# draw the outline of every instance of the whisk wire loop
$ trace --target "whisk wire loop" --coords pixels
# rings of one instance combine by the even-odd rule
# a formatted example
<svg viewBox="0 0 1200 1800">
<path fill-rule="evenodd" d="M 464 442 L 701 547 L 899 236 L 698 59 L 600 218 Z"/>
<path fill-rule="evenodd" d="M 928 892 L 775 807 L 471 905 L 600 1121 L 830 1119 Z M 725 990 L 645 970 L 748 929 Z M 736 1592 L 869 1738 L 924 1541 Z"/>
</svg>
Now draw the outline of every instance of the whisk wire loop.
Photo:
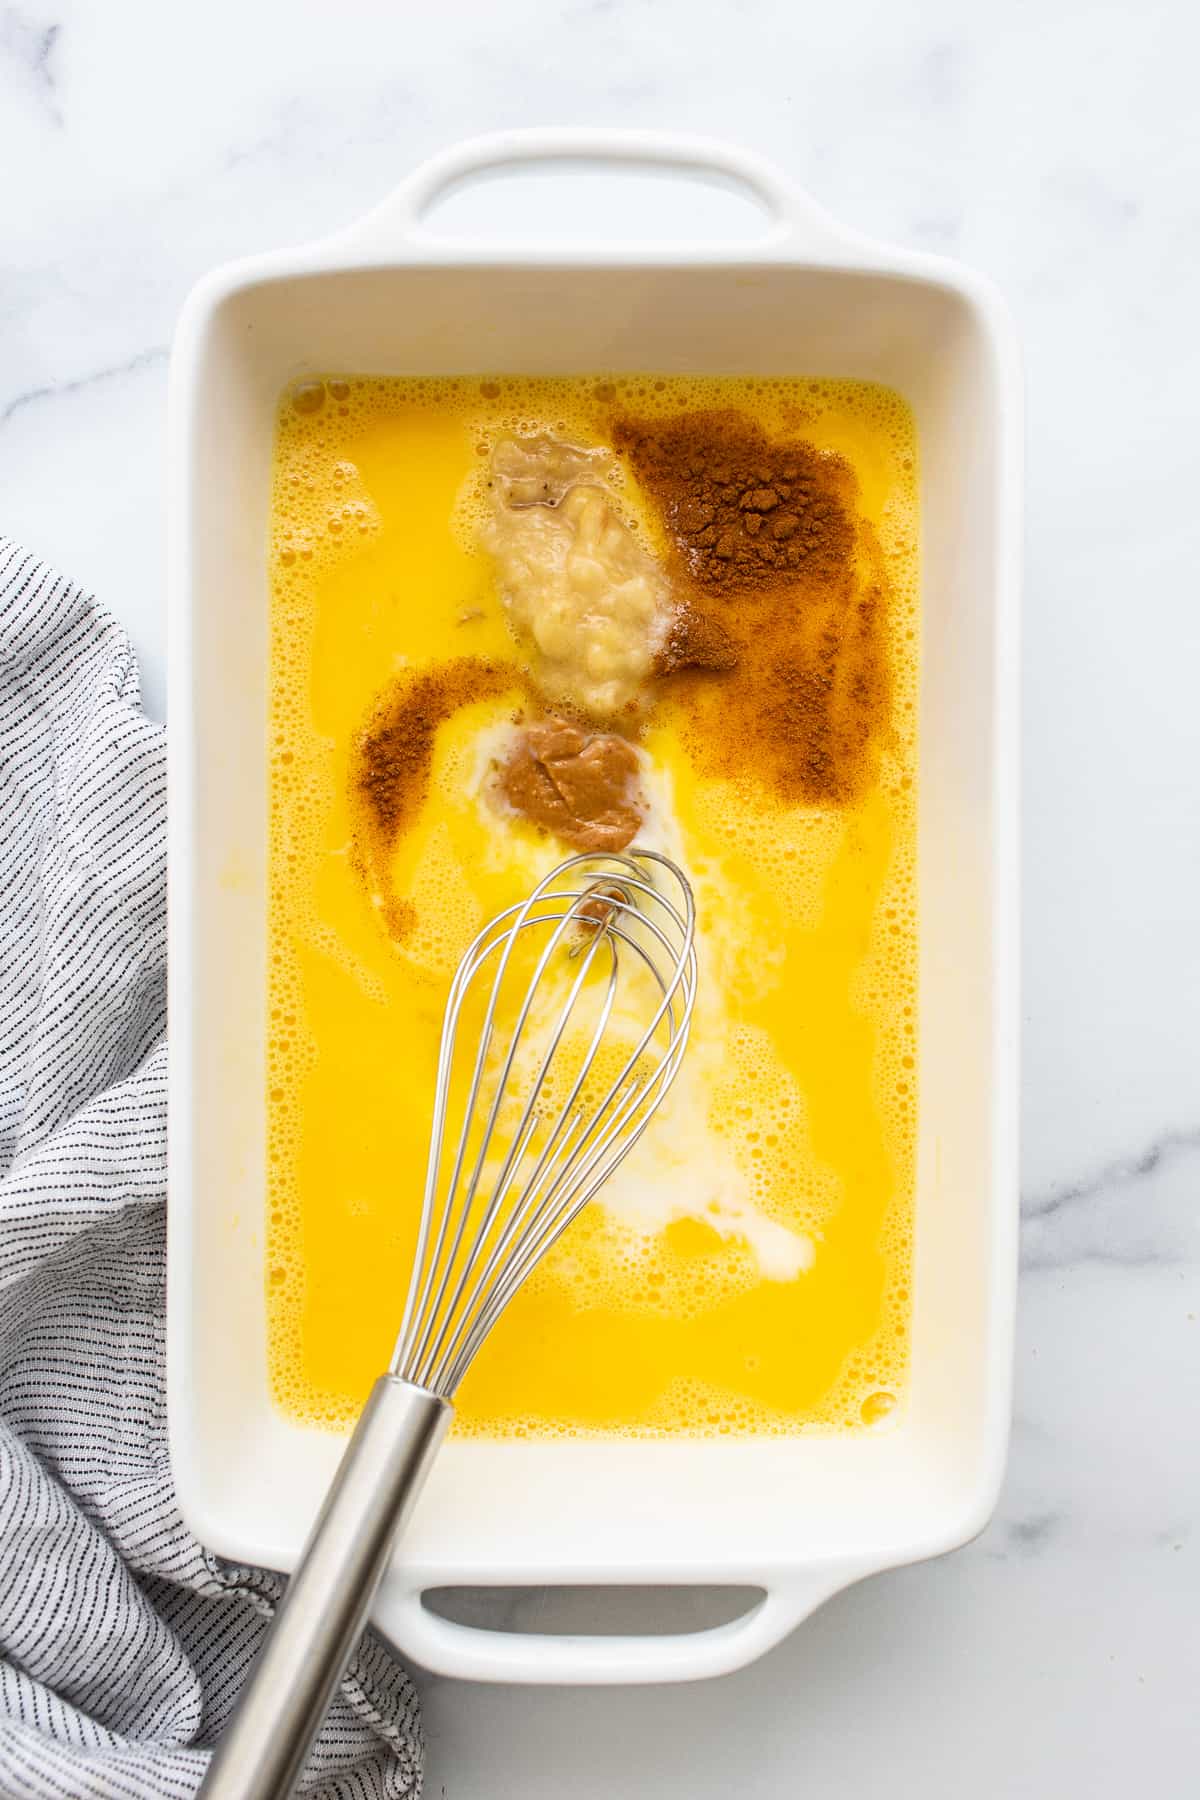
<svg viewBox="0 0 1200 1800">
<path fill-rule="evenodd" d="M 500 1210 L 539 1121 L 535 1107 L 551 1065 L 602 939 L 595 933 L 570 990 L 519 1119 L 474 1232 L 474 1246 L 484 1242 Z M 481 1135 L 474 1165 L 458 1210 L 457 1224 L 445 1265 L 446 1282 L 459 1265 L 459 1254 L 515 1061 L 541 979 L 573 920 L 565 913 L 541 955 L 514 1027 Z M 428 1322 L 432 1331 L 439 1315 L 442 1323 L 432 1346 L 424 1350 L 415 1377 L 424 1386 L 454 1321 L 456 1305 L 472 1267 L 473 1255 L 467 1261 L 446 1304 L 438 1307 Z M 452 1186 L 459 1170 L 478 1101 L 483 1071 L 477 1056 Z M 484 1061 L 492 1040 L 495 1010 L 507 963 L 506 957 L 496 973 L 481 1041 Z M 611 1008 L 616 971 L 614 958 L 609 985 L 608 1012 Z"/>
<path fill-rule="evenodd" d="M 459 1018 L 471 984 L 485 960 L 499 948 L 503 952 L 495 976 L 489 1006 L 479 1037 L 466 1112 L 468 1123 L 473 1115 L 492 1035 L 495 1011 L 503 979 L 520 930 L 528 924 L 544 921 L 530 918 L 548 883 L 544 881 L 522 902 L 514 904 L 489 922 L 473 941 L 459 963 L 447 1001 L 439 1055 L 425 1191 L 417 1247 L 398 1343 L 405 1341 L 411 1326 L 419 1331 L 428 1320 L 428 1305 L 441 1264 L 452 1211 L 449 1203 L 441 1213 L 433 1256 L 426 1262 L 425 1257 L 441 1168 L 441 1154 Z M 455 1161 L 448 1186 L 448 1202 L 457 1192 L 469 1141 L 466 1128 L 459 1138 Z"/>
<path fill-rule="evenodd" d="M 434 1394 L 450 1398 L 512 1295 L 634 1146 L 672 1083 L 686 1044 L 696 989 L 695 910 L 689 883 L 672 862 L 654 851 L 614 855 L 580 852 L 547 875 L 525 901 L 507 909 L 481 931 L 462 958 L 448 999 L 437 1073 L 428 1167 L 413 1270 L 391 1371 Z M 472 1057 L 463 1011 L 480 982 L 491 981 Z M 547 933 L 528 976 L 515 959 L 518 943 L 537 933 Z M 444 1155 L 452 1102 L 466 1088 L 452 1158 Z M 594 1092 L 611 1049 L 620 1050 L 620 1066 L 600 1093 Z"/>
</svg>

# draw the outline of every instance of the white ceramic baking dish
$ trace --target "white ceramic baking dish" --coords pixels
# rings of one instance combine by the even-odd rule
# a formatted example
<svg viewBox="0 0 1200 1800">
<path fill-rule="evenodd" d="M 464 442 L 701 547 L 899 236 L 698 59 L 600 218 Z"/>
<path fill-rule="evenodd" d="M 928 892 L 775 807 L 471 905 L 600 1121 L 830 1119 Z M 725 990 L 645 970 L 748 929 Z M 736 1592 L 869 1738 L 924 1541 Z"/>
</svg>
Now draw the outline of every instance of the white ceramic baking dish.
<svg viewBox="0 0 1200 1800">
<path fill-rule="evenodd" d="M 438 1463 L 376 1607 L 377 1624 L 420 1664 L 459 1677 L 612 1683 L 680 1679 L 727 1671 L 756 1657 L 848 1582 L 961 1545 L 987 1521 L 1001 1477 L 1009 1408 L 1016 1245 L 1016 656 L 1020 522 L 1020 373 L 1007 315 L 988 285 L 951 263 L 882 246 L 838 226 L 767 166 L 716 144 L 651 136 L 537 131 L 472 142 L 424 166 L 374 213 L 334 238 L 219 269 L 192 293 L 178 328 L 171 373 L 171 1151 L 168 1333 L 170 1442 L 181 1508 L 200 1539 L 227 1558 L 291 1567 L 340 1453 L 339 1438 L 290 1423 L 271 1408 L 266 1377 L 263 1245 L 267 604 L 266 521 L 274 409 L 283 384 L 303 372 L 752 372 L 871 378 L 895 386 L 915 409 L 921 445 L 923 638 L 920 782 L 920 1126 L 911 1394 L 891 1428 L 846 1437 L 672 1442 L 450 1442 Z M 537 1636 L 467 1627 L 429 1609 L 426 1589 L 486 1585 L 703 1584 L 762 1590 L 732 1623 L 671 1636 Z"/>
</svg>

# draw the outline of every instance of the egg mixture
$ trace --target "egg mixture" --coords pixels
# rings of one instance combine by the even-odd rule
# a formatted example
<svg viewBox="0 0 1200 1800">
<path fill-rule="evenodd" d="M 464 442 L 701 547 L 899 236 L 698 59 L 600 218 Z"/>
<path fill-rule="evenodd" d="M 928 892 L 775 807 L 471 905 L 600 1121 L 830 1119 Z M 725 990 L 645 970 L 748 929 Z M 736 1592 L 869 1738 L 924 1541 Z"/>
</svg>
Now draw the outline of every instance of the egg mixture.
<svg viewBox="0 0 1200 1800">
<path fill-rule="evenodd" d="M 279 407 L 271 505 L 269 1156 L 268 1309 L 273 1395 L 287 1414 L 336 1426 L 352 1419 L 389 1356 L 407 1285 L 421 1199 L 442 1007 L 459 955 L 477 929 L 575 848 L 657 847 L 685 867 L 697 895 L 700 998 L 681 1078 L 639 1147 L 541 1265 L 499 1322 L 458 1395 L 455 1430 L 484 1435 L 762 1433 L 877 1428 L 902 1398 L 907 1369 L 915 1116 L 917 557 L 917 455 L 911 414 L 891 391 L 857 382 L 655 378 L 411 380 L 327 376 L 291 388 Z"/>
</svg>

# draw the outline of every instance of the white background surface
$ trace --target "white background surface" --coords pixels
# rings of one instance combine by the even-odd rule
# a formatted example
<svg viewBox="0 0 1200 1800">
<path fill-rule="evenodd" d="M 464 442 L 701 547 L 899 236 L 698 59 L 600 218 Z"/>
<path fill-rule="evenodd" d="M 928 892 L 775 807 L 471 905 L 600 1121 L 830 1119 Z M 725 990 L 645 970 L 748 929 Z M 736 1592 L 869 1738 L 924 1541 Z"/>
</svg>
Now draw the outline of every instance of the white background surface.
<svg viewBox="0 0 1200 1800">
<path fill-rule="evenodd" d="M 957 255 L 992 274 L 1012 303 L 1027 354 L 1029 438 L 1025 771 L 1024 1273 L 1013 1458 L 998 1517 L 980 1542 L 944 1562 L 878 1579 L 837 1599 L 762 1664 L 722 1682 L 677 1690 L 521 1691 L 425 1682 L 432 1796 L 698 1800 L 792 1795 L 910 1800 L 1193 1795 L 1200 1784 L 1200 1089 L 1195 1048 L 1200 997 L 1200 598 L 1200 379 L 1200 25 L 1189 3 L 960 5 L 951 0 L 769 0 L 714 8 L 693 0 L 414 5 L 27 1 L 0 11 L 0 523 L 107 600 L 134 632 L 152 711 L 163 705 L 163 410 L 167 347 L 183 293 L 215 261 L 324 232 L 365 210 L 422 156 L 468 133 L 529 122 L 658 126 L 723 135 L 769 155 L 837 215 L 874 234 Z"/>
</svg>

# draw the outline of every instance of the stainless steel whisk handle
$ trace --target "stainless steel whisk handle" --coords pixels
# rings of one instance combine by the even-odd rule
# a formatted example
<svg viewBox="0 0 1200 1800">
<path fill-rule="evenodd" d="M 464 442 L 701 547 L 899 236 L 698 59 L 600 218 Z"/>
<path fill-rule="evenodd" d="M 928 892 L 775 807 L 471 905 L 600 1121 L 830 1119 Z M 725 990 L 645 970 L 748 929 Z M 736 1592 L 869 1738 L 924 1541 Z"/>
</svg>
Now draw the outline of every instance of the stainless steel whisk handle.
<svg viewBox="0 0 1200 1800">
<path fill-rule="evenodd" d="M 283 1800 L 291 1794 L 362 1629 L 395 1544 L 448 1427 L 453 1410 L 447 1401 L 393 1375 L 377 1380 L 349 1442 L 268 1636 L 198 1793 L 206 1800 Z"/>
</svg>

